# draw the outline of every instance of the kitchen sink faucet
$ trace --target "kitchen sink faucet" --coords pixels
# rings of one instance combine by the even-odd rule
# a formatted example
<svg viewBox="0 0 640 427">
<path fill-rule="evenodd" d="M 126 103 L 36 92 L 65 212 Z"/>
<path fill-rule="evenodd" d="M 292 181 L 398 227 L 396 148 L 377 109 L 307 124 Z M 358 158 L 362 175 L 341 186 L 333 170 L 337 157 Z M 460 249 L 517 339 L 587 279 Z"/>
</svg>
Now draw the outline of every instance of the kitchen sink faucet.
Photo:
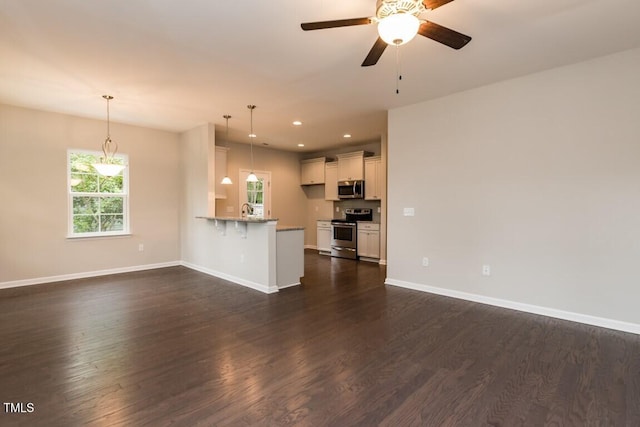
<svg viewBox="0 0 640 427">
<path fill-rule="evenodd" d="M 247 208 L 246 213 L 246 215 L 253 215 L 254 209 L 249 203 L 244 203 L 241 207 L 241 214 L 243 218 L 245 215 L 245 207 Z"/>
</svg>

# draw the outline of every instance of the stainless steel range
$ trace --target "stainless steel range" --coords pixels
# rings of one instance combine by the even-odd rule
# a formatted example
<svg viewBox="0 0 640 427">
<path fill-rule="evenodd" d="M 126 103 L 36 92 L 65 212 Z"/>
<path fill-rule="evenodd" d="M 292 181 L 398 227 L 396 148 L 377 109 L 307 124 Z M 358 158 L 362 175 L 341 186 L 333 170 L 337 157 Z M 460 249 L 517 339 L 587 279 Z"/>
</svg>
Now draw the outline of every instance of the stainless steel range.
<svg viewBox="0 0 640 427">
<path fill-rule="evenodd" d="M 345 219 L 335 219 L 331 221 L 332 230 L 331 255 L 337 257 L 353 259 L 357 259 L 357 221 L 372 221 L 372 213 L 371 209 L 365 208 L 347 208 L 345 211 Z"/>
</svg>

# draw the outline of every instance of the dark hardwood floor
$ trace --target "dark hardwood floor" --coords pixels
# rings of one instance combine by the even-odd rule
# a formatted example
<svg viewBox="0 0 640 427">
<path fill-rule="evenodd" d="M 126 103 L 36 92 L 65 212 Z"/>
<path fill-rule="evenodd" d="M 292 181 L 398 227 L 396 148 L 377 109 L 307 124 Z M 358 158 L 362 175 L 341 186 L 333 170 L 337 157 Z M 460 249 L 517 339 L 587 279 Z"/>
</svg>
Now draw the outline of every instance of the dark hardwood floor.
<svg viewBox="0 0 640 427">
<path fill-rule="evenodd" d="M 310 251 L 306 253 L 304 285 L 267 295 L 181 267 L 0 290 L 0 399 L 3 403 L 0 425 L 49 426 L 229 425 L 384 426 L 519 426 L 640 426 L 640 336 L 572 323 L 383 285 L 386 270 L 378 265 L 319 256 Z M 7 413 L 7 403 L 23 403 L 24 413 Z"/>
</svg>

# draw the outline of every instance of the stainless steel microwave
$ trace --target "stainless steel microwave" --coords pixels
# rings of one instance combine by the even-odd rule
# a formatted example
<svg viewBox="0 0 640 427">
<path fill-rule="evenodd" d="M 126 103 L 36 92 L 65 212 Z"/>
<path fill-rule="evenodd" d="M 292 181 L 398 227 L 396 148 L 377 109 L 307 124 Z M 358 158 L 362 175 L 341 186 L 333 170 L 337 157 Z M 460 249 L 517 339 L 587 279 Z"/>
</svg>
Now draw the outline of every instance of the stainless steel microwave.
<svg viewBox="0 0 640 427">
<path fill-rule="evenodd" d="M 354 180 L 350 181 L 338 181 L 338 199 L 360 199 L 364 198 L 364 181 L 360 180 Z"/>
</svg>

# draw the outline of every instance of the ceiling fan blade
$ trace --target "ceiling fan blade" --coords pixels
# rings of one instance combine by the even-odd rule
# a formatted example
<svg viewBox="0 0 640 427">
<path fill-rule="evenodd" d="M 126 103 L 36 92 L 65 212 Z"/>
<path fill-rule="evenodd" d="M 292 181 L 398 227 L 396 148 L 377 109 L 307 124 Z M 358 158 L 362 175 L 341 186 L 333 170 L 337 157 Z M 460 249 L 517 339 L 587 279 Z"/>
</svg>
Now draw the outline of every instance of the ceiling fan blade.
<svg viewBox="0 0 640 427">
<path fill-rule="evenodd" d="M 418 33 L 419 34 L 450 47 L 454 49 L 459 49 L 463 47 L 472 39 L 471 37 L 426 20 L 419 28 Z"/>
<path fill-rule="evenodd" d="M 369 52 L 367 56 L 361 65 L 363 67 L 375 65 L 383 53 L 387 46 L 387 43 L 379 37 L 378 38 Z"/>
<path fill-rule="evenodd" d="M 313 30 L 342 27 L 348 26 L 365 25 L 370 24 L 374 21 L 370 18 L 367 17 L 363 18 L 356 18 L 339 20 L 325 21 L 302 23 L 301 28 L 306 31 Z"/>
<path fill-rule="evenodd" d="M 425 8 L 433 10 L 450 2 L 454 0 L 423 0 L 423 4 Z"/>
</svg>

